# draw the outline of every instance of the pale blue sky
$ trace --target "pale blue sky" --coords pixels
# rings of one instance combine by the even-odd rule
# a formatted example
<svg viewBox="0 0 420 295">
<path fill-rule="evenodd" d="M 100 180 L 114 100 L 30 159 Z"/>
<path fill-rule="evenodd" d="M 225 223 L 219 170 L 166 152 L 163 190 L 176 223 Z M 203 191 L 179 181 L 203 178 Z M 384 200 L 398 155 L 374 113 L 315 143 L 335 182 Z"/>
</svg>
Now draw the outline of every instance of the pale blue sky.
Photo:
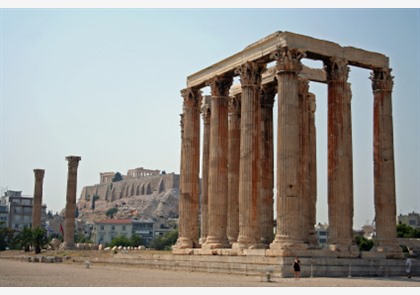
<svg viewBox="0 0 420 295">
<path fill-rule="evenodd" d="M 397 199 L 397 213 L 420 212 L 420 143 L 419 103 L 420 93 L 420 9 L 154 9 L 19 9 L 1 9 L 0 20 L 1 29 L 0 156 L 0 187 L 22 191 L 24 195 L 32 195 L 34 187 L 33 168 L 45 169 L 43 200 L 49 210 L 61 211 L 65 205 L 67 170 L 66 155 L 82 156 L 78 171 L 78 199 L 83 186 L 98 184 L 100 172 L 118 171 L 124 174 L 131 168 L 141 167 L 179 173 L 180 159 L 180 136 L 179 115 L 183 109 L 180 90 L 186 87 L 186 77 L 241 50 L 248 45 L 276 31 L 288 31 L 384 54 L 389 57 L 394 79 L 393 103 L 395 160 Z M 373 190 L 372 110 L 373 98 L 369 71 L 351 67 L 349 82 L 352 86 L 354 173 L 354 227 L 358 228 L 374 219 Z M 317 222 L 327 222 L 327 107 L 327 90 L 324 84 L 310 83 L 310 90 L 317 95 L 318 187 Z M 310 64 L 321 67 L 320 63 Z"/>
</svg>

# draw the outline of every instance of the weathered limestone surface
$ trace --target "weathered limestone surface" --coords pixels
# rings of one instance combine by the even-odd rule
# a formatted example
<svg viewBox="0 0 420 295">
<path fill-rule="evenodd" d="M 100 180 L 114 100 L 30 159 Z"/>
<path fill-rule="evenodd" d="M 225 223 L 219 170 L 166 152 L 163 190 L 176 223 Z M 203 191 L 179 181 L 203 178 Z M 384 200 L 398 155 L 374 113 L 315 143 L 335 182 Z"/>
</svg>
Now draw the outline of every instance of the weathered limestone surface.
<svg viewBox="0 0 420 295">
<path fill-rule="evenodd" d="M 43 191 L 43 182 L 45 171 L 46 170 L 40 169 L 34 169 L 35 182 L 32 212 L 32 228 L 36 228 L 40 226 L 41 226 L 42 203 Z"/>
<path fill-rule="evenodd" d="M 69 156 L 65 158 L 68 162 L 67 190 L 66 198 L 64 234 L 64 238 L 63 249 L 74 249 L 74 241 L 75 219 L 76 200 L 77 184 L 77 171 L 79 162 L 82 158 L 78 156 Z"/>
</svg>

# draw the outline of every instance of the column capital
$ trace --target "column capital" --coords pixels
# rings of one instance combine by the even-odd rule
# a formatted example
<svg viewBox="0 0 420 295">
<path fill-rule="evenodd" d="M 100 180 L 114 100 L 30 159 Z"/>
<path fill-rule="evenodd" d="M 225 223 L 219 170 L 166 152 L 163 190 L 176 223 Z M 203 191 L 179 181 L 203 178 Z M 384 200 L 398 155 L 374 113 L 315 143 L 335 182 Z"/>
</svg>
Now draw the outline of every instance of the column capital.
<svg viewBox="0 0 420 295">
<path fill-rule="evenodd" d="M 71 168 L 76 168 L 78 167 L 78 163 L 81 159 L 81 157 L 79 156 L 68 156 L 65 158 L 68 162 L 68 167 Z"/>
<path fill-rule="evenodd" d="M 181 90 L 181 95 L 184 99 L 184 108 L 198 108 L 200 105 L 201 104 L 202 92 L 200 89 L 192 88 L 186 88 Z"/>
<path fill-rule="evenodd" d="M 43 179 L 45 174 L 45 170 L 43 169 L 34 169 L 33 172 L 34 170 L 35 179 L 37 180 L 41 180 Z"/>
<path fill-rule="evenodd" d="M 232 114 L 240 114 L 241 112 L 241 94 L 237 94 L 239 95 L 229 97 L 229 99 L 228 112 Z"/>
<path fill-rule="evenodd" d="M 275 51 L 271 53 L 271 58 L 275 59 L 277 63 L 276 64 L 277 74 L 284 72 L 293 72 L 297 74 L 302 71 L 302 63 L 299 61 L 307 55 L 304 52 L 297 49 L 290 49 L 286 47 L 278 47 Z"/>
<path fill-rule="evenodd" d="M 241 85 L 242 87 L 247 86 L 259 86 L 261 85 L 262 77 L 261 73 L 266 69 L 266 64 L 264 64 L 260 62 L 250 62 L 248 61 L 237 68 L 236 67 L 235 74 L 241 75 L 240 76 Z"/>
<path fill-rule="evenodd" d="M 331 57 L 328 61 L 324 61 L 324 70 L 326 71 L 327 79 L 328 82 L 332 81 L 337 82 L 345 82 L 347 81 L 350 69 L 347 60 L 346 60 L 342 58 L 335 57 Z"/>
<path fill-rule="evenodd" d="M 210 79 L 206 84 L 206 85 L 211 87 L 211 94 L 213 97 L 224 96 L 228 96 L 230 88 L 233 82 L 233 76 L 225 74 L 225 75 L 216 76 Z"/>
<path fill-rule="evenodd" d="M 372 82 L 372 87 L 373 91 L 379 91 L 377 90 L 386 91 L 392 91 L 393 85 L 393 78 L 394 78 L 391 74 L 392 69 L 388 68 L 383 68 L 379 69 L 376 69 L 371 72 L 371 74 L 370 78 Z"/>
<path fill-rule="evenodd" d="M 277 93 L 277 88 L 275 84 L 271 83 L 263 85 L 262 84 L 260 91 L 260 96 L 261 102 L 260 102 L 262 107 L 270 107 L 272 108 L 274 106 L 275 96 Z"/>
</svg>

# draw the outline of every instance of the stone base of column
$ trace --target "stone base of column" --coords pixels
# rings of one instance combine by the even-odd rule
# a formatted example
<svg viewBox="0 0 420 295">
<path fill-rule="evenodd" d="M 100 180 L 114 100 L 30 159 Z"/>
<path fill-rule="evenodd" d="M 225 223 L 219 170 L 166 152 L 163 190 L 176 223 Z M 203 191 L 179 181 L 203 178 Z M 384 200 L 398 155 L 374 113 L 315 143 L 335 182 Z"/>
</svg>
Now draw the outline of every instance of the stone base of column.
<svg viewBox="0 0 420 295">
<path fill-rule="evenodd" d="M 299 251 L 303 251 L 308 249 L 308 244 L 304 243 L 303 241 L 293 240 L 287 237 L 282 237 L 276 236 L 274 241 L 269 245 L 270 249 L 274 250 L 288 250 Z"/>
<path fill-rule="evenodd" d="M 220 239 L 219 237 L 209 236 L 208 236 L 205 243 L 202 245 L 202 249 L 207 249 L 205 250 L 213 249 L 217 249 L 230 248 L 230 245 L 227 239 Z"/>
<path fill-rule="evenodd" d="M 356 258 L 360 256 L 360 252 L 357 246 L 356 245 L 340 244 L 331 244 L 326 247 L 330 250 L 328 251 L 336 252 L 338 258 Z"/>
<path fill-rule="evenodd" d="M 176 243 L 173 247 L 175 249 L 184 249 L 193 248 L 194 244 L 192 240 L 187 238 L 179 238 Z"/>
<path fill-rule="evenodd" d="M 236 242 L 232 244 L 232 249 L 237 250 L 254 249 L 267 249 L 268 247 L 266 244 L 262 243 L 246 243 Z"/>
</svg>

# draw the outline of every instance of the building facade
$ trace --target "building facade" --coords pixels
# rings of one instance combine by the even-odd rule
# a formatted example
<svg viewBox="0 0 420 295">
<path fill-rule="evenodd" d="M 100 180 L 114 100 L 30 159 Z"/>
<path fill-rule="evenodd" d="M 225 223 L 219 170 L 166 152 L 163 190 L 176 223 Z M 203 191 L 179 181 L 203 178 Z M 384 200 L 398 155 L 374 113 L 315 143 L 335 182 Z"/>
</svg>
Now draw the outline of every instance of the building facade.
<svg viewBox="0 0 420 295">
<path fill-rule="evenodd" d="M 405 215 L 400 214 L 398 217 L 398 223 L 400 224 L 404 224 L 408 225 L 413 228 L 420 228 L 420 214 L 413 211 L 412 213 L 407 213 L 409 214 Z"/>
<path fill-rule="evenodd" d="M 105 245 L 110 243 L 115 237 L 120 236 L 124 236 L 131 240 L 132 234 L 132 221 L 130 220 L 106 219 L 107 220 L 102 220 L 94 222 L 93 231 L 93 242 L 96 244 L 100 244 Z"/>
</svg>

